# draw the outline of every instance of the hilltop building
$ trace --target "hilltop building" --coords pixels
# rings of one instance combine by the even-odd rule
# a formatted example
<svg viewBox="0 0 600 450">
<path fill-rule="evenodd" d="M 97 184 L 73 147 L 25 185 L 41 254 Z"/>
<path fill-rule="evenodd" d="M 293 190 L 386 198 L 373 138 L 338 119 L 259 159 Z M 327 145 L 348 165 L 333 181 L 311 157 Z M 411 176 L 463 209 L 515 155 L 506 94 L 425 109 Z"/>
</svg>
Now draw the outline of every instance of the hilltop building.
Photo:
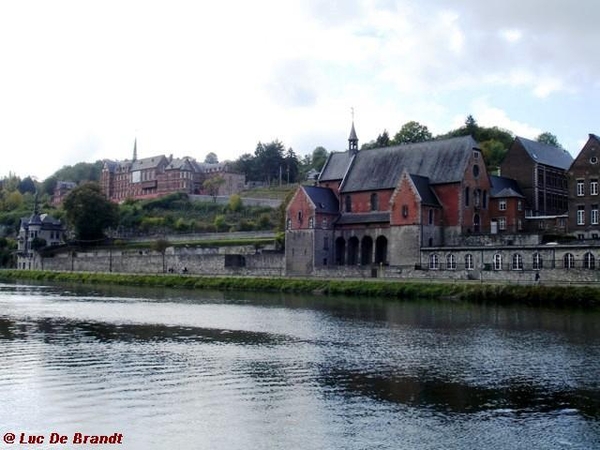
<svg viewBox="0 0 600 450">
<path fill-rule="evenodd" d="M 204 190 L 203 184 L 208 178 L 219 177 L 224 180 L 218 187 L 217 195 L 227 196 L 238 193 L 244 189 L 245 178 L 243 174 L 235 172 L 228 163 L 218 163 L 214 164 L 200 163 L 190 157 L 175 158 L 171 156 L 160 155 L 141 159 L 137 159 L 137 145 L 134 144 L 133 160 L 115 161 L 106 160 L 103 166 L 100 183 L 102 190 L 108 199 L 119 202 L 129 199 L 143 199 L 154 198 L 176 192 L 182 192 L 191 195 L 214 195 Z"/>
</svg>

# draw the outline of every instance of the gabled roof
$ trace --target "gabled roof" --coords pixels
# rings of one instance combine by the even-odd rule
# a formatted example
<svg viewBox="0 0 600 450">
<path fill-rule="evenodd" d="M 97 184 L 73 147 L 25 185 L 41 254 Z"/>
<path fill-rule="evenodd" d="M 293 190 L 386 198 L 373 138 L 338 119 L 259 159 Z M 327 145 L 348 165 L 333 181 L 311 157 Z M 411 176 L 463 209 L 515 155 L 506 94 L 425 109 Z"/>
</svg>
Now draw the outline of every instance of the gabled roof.
<svg viewBox="0 0 600 450">
<path fill-rule="evenodd" d="M 439 200 L 431 188 L 429 178 L 416 175 L 409 174 L 409 176 L 417 190 L 418 193 L 421 198 L 421 202 L 426 205 L 441 207 Z"/>
<path fill-rule="evenodd" d="M 331 189 L 327 188 L 312 186 L 302 186 L 302 188 L 311 201 L 314 203 L 317 213 L 326 213 L 335 214 L 339 213 L 339 204 L 338 199 L 334 192 Z"/>
<path fill-rule="evenodd" d="M 527 152 L 533 161 L 542 164 L 566 170 L 570 167 L 573 159 L 569 152 L 561 148 L 520 137 L 516 137 L 515 140 L 519 142 Z"/>
<path fill-rule="evenodd" d="M 323 167 L 319 176 L 319 181 L 327 181 L 342 180 L 344 177 L 352 161 L 353 155 L 347 151 L 345 152 L 334 152 L 330 153 Z"/>
<path fill-rule="evenodd" d="M 167 160 L 164 155 L 159 155 L 157 156 L 134 160 L 131 165 L 131 170 L 134 171 L 146 169 L 154 168 L 158 167 L 160 163 Z"/>
<path fill-rule="evenodd" d="M 518 184 L 515 180 L 508 178 L 494 175 L 490 175 L 491 189 L 490 196 L 496 198 L 503 198 L 514 197 L 525 198 Z"/>
<path fill-rule="evenodd" d="M 350 169 L 340 188 L 340 192 L 351 192 L 384 189 L 394 189 L 397 185 L 401 174 L 404 169 L 411 174 L 428 177 L 430 184 L 435 184 L 459 182 L 463 179 L 467 163 L 472 154 L 473 149 L 478 148 L 476 141 L 470 136 L 462 136 L 448 139 L 367 150 L 362 150 L 357 153 Z"/>
</svg>

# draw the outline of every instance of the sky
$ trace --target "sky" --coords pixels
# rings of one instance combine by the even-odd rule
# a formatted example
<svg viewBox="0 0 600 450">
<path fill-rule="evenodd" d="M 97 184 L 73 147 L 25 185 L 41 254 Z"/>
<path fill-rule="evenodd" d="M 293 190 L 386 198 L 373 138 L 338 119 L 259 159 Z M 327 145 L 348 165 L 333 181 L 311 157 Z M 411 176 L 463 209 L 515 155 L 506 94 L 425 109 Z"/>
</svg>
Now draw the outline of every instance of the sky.
<svg viewBox="0 0 600 450">
<path fill-rule="evenodd" d="M 506 128 L 516 135 L 533 139 L 546 130 L 556 135 L 560 143 L 575 156 L 591 133 L 600 133 L 597 121 L 600 98 L 600 59 L 598 55 L 600 2 L 596 0 L 505 0 L 497 3 L 478 0 L 225 0 L 213 1 L 189 0 L 73 0 L 1 1 L 0 13 L 0 175 L 31 176 L 41 181 L 66 165 L 107 159 L 122 160 L 132 157 L 135 139 L 139 158 L 158 155 L 191 156 L 202 162 L 210 151 L 222 161 L 234 160 L 246 153 L 253 154 L 258 142 L 280 141 L 302 158 L 320 145 L 331 151 L 345 151 L 353 116 L 360 145 L 375 139 L 385 128 L 392 137 L 406 121 L 419 121 L 435 135 L 460 127 L 471 114 L 479 125 Z"/>
</svg>

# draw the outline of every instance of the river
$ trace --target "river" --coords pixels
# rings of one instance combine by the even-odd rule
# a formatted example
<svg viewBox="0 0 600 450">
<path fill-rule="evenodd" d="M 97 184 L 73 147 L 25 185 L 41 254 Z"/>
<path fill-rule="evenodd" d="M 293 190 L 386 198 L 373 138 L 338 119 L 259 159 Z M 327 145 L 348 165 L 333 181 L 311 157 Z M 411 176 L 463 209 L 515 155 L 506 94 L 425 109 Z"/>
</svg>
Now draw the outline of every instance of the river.
<svg viewBox="0 0 600 450">
<path fill-rule="evenodd" d="M 0 442 L 0 448 L 91 448 L 77 444 L 83 437 L 120 440 L 121 445 L 96 445 L 92 448 L 156 449 L 384 449 L 437 450 L 600 449 L 600 316 L 599 312 L 487 306 L 454 302 L 377 300 L 133 288 L 50 285 L 0 284 L 0 433 L 6 443 L 12 432 L 16 442 L 10 446 Z M 50 444 L 62 436 L 65 443 Z M 21 443 L 33 439 L 36 447 Z"/>
</svg>

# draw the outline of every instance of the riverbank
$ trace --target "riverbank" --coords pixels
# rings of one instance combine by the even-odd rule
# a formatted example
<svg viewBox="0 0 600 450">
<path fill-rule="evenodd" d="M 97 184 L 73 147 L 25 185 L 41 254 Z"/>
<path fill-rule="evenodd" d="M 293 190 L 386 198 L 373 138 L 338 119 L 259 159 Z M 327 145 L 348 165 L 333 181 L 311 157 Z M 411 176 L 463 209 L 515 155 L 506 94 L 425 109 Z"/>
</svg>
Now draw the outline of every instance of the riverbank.
<svg viewBox="0 0 600 450">
<path fill-rule="evenodd" d="M 76 272 L 41 271 L 14 270 L 0 270 L 0 280 L 5 281 L 27 280 L 93 284 L 107 284 L 194 289 L 279 292 L 320 295 L 338 295 L 383 298 L 391 300 L 420 299 L 437 299 L 449 301 L 465 301 L 495 304 L 522 304 L 531 306 L 554 307 L 575 307 L 600 308 L 600 288 L 592 286 L 519 285 L 470 282 L 454 282 L 386 281 L 377 279 L 343 280 L 278 277 L 223 277 L 170 274 L 161 275 Z"/>
</svg>

